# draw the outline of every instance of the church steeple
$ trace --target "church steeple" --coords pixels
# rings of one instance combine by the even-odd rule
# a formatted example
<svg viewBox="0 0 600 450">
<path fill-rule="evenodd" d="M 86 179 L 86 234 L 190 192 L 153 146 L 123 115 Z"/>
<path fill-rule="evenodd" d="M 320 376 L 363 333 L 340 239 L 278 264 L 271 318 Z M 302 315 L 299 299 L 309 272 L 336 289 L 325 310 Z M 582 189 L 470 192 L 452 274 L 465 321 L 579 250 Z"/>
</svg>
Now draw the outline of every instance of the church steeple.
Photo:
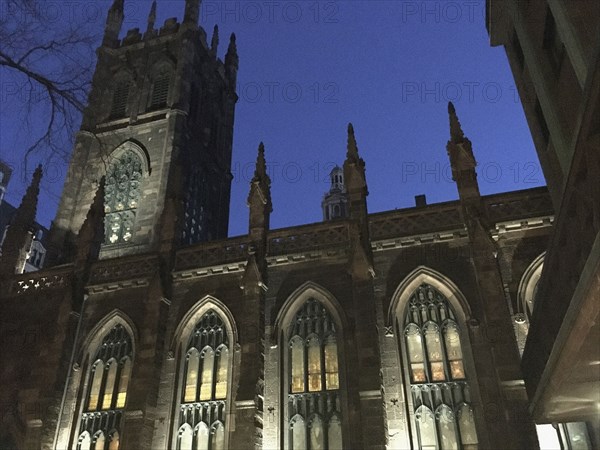
<svg viewBox="0 0 600 450">
<path fill-rule="evenodd" d="M 103 42 L 102 46 L 111 47 L 117 47 L 119 40 L 119 36 L 124 19 L 124 0 L 114 0 L 114 1 L 108 13 Z"/>
<path fill-rule="evenodd" d="M 40 185 L 42 174 L 42 167 L 41 165 L 36 168 L 32 178 L 32 181 L 25 194 L 7 230 L 2 247 L 2 253 L 0 259 L 0 276 L 8 276 L 17 273 L 22 273 L 24 268 L 33 239 L 33 231 L 35 222 Z"/>
</svg>

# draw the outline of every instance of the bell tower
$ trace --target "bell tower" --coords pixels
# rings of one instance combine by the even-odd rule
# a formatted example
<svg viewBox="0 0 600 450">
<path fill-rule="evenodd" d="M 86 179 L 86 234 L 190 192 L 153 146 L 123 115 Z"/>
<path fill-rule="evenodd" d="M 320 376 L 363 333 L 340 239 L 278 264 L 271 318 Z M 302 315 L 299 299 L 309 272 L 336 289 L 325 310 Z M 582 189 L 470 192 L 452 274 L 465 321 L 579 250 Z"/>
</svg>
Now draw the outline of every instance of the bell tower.
<svg viewBox="0 0 600 450">
<path fill-rule="evenodd" d="M 323 219 L 325 221 L 349 217 L 348 198 L 344 182 L 344 173 L 343 169 L 336 165 L 329 174 L 331 183 L 330 189 L 324 196 L 322 201 Z"/>
<path fill-rule="evenodd" d="M 229 47 L 223 60 L 218 57 L 218 49 L 208 45 L 206 33 L 198 24 L 199 0 L 186 0 L 183 23 L 169 17 L 159 29 L 155 27 L 157 7 L 156 1 L 151 5 L 145 33 L 136 28 L 120 33 L 125 16 L 123 0 L 114 0 L 109 12 L 88 102 L 76 140 L 59 207 L 51 232 L 50 262 L 55 264 L 72 260 L 75 238 L 93 201 L 101 177 L 105 175 L 105 237 L 99 257 L 108 258 L 163 248 L 167 240 L 171 247 L 227 237 L 231 181 L 231 160 L 234 114 L 237 97 L 235 90 L 238 62 L 235 35 L 231 37 Z"/>
</svg>

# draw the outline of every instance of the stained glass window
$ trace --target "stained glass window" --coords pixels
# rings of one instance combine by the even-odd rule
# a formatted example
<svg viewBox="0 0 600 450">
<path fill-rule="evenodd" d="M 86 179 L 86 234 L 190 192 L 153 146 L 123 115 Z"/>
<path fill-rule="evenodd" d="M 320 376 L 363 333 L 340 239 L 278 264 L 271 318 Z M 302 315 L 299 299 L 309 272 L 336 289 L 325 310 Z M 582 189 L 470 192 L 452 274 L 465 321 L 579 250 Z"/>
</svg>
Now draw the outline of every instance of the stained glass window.
<svg viewBox="0 0 600 450">
<path fill-rule="evenodd" d="M 142 162 L 137 154 L 131 150 L 127 150 L 111 163 L 108 170 L 105 185 L 105 244 L 127 243 L 132 241 L 137 208 L 140 198 L 140 185 L 142 177 Z"/>
<path fill-rule="evenodd" d="M 471 406 L 470 394 L 464 368 L 460 331 L 454 310 L 448 301 L 439 291 L 427 284 L 422 284 L 410 297 L 403 323 L 405 347 L 409 366 L 411 396 L 415 412 L 415 434 L 412 439 L 423 449 L 469 449 L 477 446 L 477 438 Z"/>
<path fill-rule="evenodd" d="M 225 410 L 228 393 L 230 358 L 229 343 L 226 325 L 220 315 L 215 310 L 209 310 L 197 323 L 187 344 L 185 352 L 183 385 L 179 415 L 179 425 L 177 449 L 182 450 L 187 448 L 197 450 L 205 449 L 216 450 L 224 449 L 226 432 Z"/>
<path fill-rule="evenodd" d="M 121 419 L 126 402 L 127 390 L 132 368 L 133 349 L 131 337 L 121 324 L 113 327 L 103 340 L 95 355 L 88 377 L 88 389 L 86 405 L 82 415 L 78 443 L 78 450 L 93 448 L 100 448 L 104 450 L 107 442 L 110 450 L 118 450 L 120 433 Z"/>
<path fill-rule="evenodd" d="M 292 321 L 288 333 L 288 368 L 289 372 L 288 407 L 288 445 L 290 449 L 328 450 L 342 448 L 341 415 L 339 392 L 339 376 L 338 349 L 336 337 L 336 327 L 331 316 L 323 304 L 315 299 L 309 299 L 300 309 Z"/>
</svg>

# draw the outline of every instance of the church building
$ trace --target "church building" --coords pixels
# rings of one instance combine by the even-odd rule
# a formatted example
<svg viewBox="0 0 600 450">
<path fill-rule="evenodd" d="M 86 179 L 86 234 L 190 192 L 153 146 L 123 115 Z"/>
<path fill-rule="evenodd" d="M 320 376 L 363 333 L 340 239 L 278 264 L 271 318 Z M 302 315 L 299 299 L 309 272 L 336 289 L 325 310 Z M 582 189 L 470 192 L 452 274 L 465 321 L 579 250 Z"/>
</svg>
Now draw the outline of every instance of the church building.
<svg viewBox="0 0 600 450">
<path fill-rule="evenodd" d="M 183 20 L 169 19 L 160 27 L 155 26 L 156 2 L 152 4 L 145 32 L 135 28 L 119 39 L 124 17 L 124 0 L 114 0 L 108 17 L 89 100 L 75 145 L 56 218 L 49 233 L 45 268 L 35 273 L 19 273 L 31 246 L 31 233 L 43 170 L 38 168 L 7 233 L 0 260 L 0 336 L 4 361 L 0 366 L 0 449 L 136 450 L 317 449 L 530 449 L 540 448 L 519 361 L 534 304 L 536 287 L 554 222 L 554 207 L 546 187 L 481 196 L 475 170 L 477 153 L 464 131 L 478 124 L 461 124 L 453 104 L 448 104 L 449 134 L 438 150 L 447 152 L 459 200 L 429 205 L 421 198 L 416 207 L 369 214 L 368 183 L 360 150 L 360 122 L 348 126 L 347 142 L 340 142 L 340 163 L 331 173 L 331 189 L 322 200 L 323 222 L 281 229 L 270 229 L 271 181 L 267 172 L 269 146 L 258 145 L 256 164 L 248 195 L 249 219 L 247 235 L 227 237 L 232 176 L 231 169 L 238 58 L 235 35 L 231 35 L 224 60 L 218 59 L 218 28 L 210 38 L 198 24 L 200 0 L 186 0 Z M 588 446 L 592 448 L 585 422 L 581 429 Z"/>
</svg>

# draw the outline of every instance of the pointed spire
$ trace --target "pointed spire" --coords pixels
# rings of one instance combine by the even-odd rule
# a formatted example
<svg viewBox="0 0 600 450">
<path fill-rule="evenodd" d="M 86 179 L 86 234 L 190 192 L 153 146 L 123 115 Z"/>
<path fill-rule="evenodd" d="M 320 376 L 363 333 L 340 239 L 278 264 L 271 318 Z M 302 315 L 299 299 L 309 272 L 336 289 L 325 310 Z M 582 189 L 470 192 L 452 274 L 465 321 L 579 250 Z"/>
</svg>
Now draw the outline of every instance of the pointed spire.
<svg viewBox="0 0 600 450">
<path fill-rule="evenodd" d="M 103 46 L 113 47 L 117 47 L 119 36 L 124 18 L 124 0 L 114 0 L 114 1 L 108 13 L 107 18 L 103 42 Z"/>
<path fill-rule="evenodd" d="M 96 260 L 99 254 L 101 245 L 104 241 L 105 194 L 105 176 L 100 179 L 96 193 L 85 220 L 80 229 L 77 239 L 77 252 L 75 262 L 76 266 L 92 261 Z"/>
<path fill-rule="evenodd" d="M 148 18 L 148 22 L 146 34 L 149 35 L 154 31 L 154 28 L 156 20 L 157 3 L 156 0 L 154 0 L 151 7 Z"/>
<path fill-rule="evenodd" d="M 452 102 L 448 102 L 448 111 L 449 115 L 450 125 L 451 140 L 454 142 L 461 142 L 464 138 L 464 134 L 460 123 L 454 106 Z"/>
<path fill-rule="evenodd" d="M 457 180 L 458 173 L 465 170 L 474 171 L 476 163 L 472 149 L 472 145 L 469 139 L 465 136 L 458 118 L 454 105 L 449 101 L 448 108 L 450 127 L 450 139 L 447 145 L 447 150 L 450 160 L 453 172 L 453 178 Z"/>
<path fill-rule="evenodd" d="M 43 175 L 42 166 L 38 165 L 32 177 L 32 181 L 25 194 L 15 216 L 15 223 L 22 225 L 34 224 L 36 213 L 41 180 Z"/>
<path fill-rule="evenodd" d="M 115 13 L 124 14 L 124 0 L 114 0 L 112 5 L 109 11 L 111 13 Z"/>
<path fill-rule="evenodd" d="M 237 72 L 239 68 L 239 59 L 237 51 L 236 38 L 235 32 L 230 35 L 230 40 L 227 52 L 225 58 L 225 69 L 231 86 L 235 87 L 237 78 Z"/>
<path fill-rule="evenodd" d="M 251 181 L 251 186 L 247 204 L 252 208 L 254 195 L 257 194 L 260 200 L 260 204 L 266 205 L 268 212 L 272 212 L 271 194 L 270 190 L 271 180 L 267 172 L 264 143 L 260 142 L 259 146 L 254 175 Z"/>
<path fill-rule="evenodd" d="M 267 174 L 267 170 L 265 156 L 265 150 L 264 143 L 260 141 L 258 152 L 255 170 L 254 179 L 252 179 L 258 181 L 267 180 L 270 184 L 270 179 Z"/>
<path fill-rule="evenodd" d="M 201 0 L 186 0 L 185 5 L 184 19 L 183 24 L 190 24 L 194 26 L 198 25 Z"/>
<path fill-rule="evenodd" d="M 2 256 L 0 259 L 0 275 L 11 275 L 15 273 L 22 273 L 33 238 L 33 234 L 41 179 L 43 174 L 41 165 L 39 165 L 34 172 L 31 183 L 28 188 L 7 230 L 2 248 Z"/>
<path fill-rule="evenodd" d="M 227 53 L 226 55 L 225 64 L 233 67 L 236 69 L 238 69 L 239 60 L 237 52 L 236 36 L 233 32 L 230 37 L 230 40 Z"/>
<path fill-rule="evenodd" d="M 352 123 L 348 123 L 348 136 L 347 155 L 347 159 L 353 161 L 358 161 L 359 159 L 358 149 L 353 127 Z"/>
<path fill-rule="evenodd" d="M 270 188 L 271 180 L 267 173 L 264 144 L 261 142 L 259 146 L 254 176 L 250 184 L 250 190 L 247 202 L 250 210 L 249 215 L 249 238 L 251 242 L 249 249 L 249 257 L 241 287 L 248 293 L 257 292 L 259 287 L 266 290 L 267 264 L 266 260 L 267 248 L 267 236 L 270 226 L 270 214 L 273 210 L 272 205 Z"/>
<path fill-rule="evenodd" d="M 219 30 L 218 25 L 215 24 L 213 31 L 213 33 L 211 43 L 211 53 L 216 57 L 218 49 L 219 41 Z"/>
</svg>

